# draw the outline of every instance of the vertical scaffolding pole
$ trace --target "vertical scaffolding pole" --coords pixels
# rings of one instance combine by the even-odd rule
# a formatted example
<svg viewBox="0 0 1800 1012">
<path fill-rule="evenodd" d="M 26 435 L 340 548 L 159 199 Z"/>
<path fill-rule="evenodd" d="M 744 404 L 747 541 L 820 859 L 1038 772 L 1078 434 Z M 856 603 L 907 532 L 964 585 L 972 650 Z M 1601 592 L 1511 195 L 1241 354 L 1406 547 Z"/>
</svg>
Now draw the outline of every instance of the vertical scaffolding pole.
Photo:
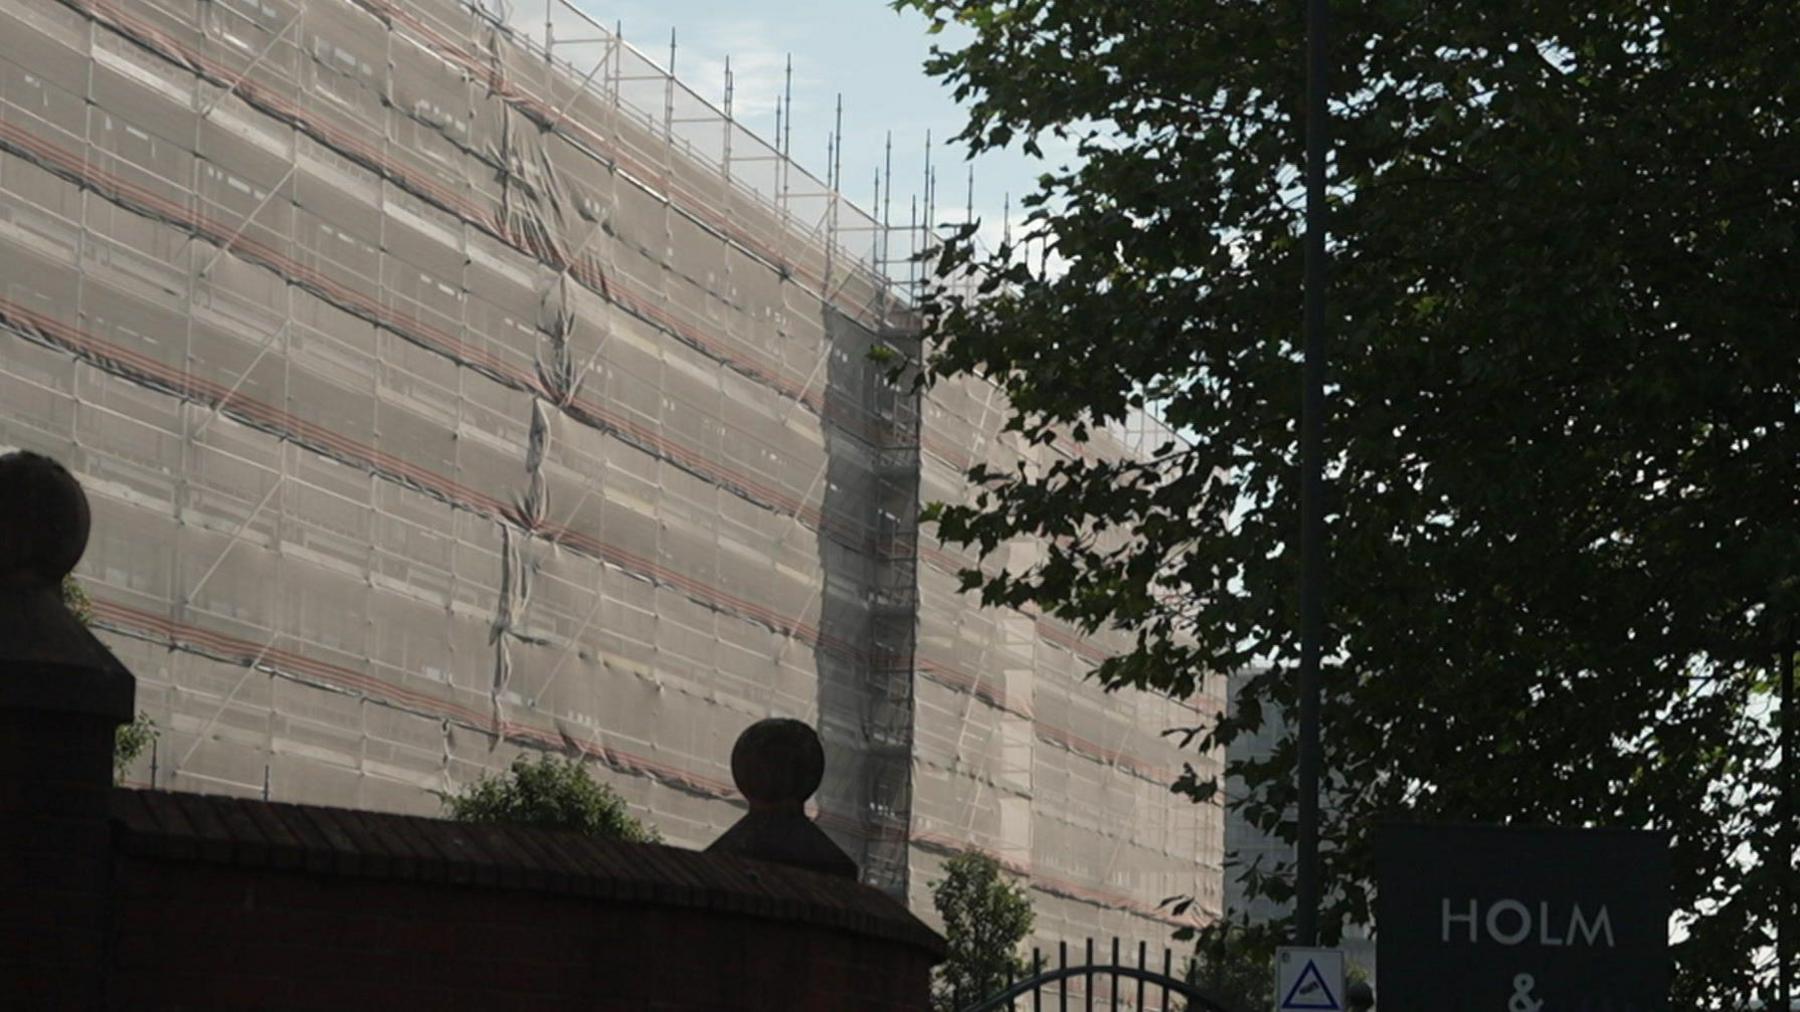
<svg viewBox="0 0 1800 1012">
<path fill-rule="evenodd" d="M 936 174 L 936 168 L 932 166 L 927 175 L 927 194 L 926 198 L 927 212 L 925 224 L 928 233 L 934 233 L 936 222 L 936 195 L 937 191 Z"/>
<path fill-rule="evenodd" d="M 1318 846 L 1320 811 L 1320 670 L 1324 614 L 1322 587 L 1325 572 L 1323 512 L 1323 434 L 1327 268 L 1325 191 L 1327 144 L 1327 31 L 1328 0 L 1309 0 L 1307 11 L 1306 177 L 1303 400 L 1302 410 L 1301 657 L 1298 691 L 1298 813 L 1296 945 L 1317 945 L 1321 894 Z"/>
<path fill-rule="evenodd" d="M 622 74 L 623 70 L 622 64 L 625 41 L 623 36 L 622 19 L 615 19 L 614 40 L 612 50 L 612 70 L 611 91 L 614 109 L 618 109 L 621 103 Z"/>
<path fill-rule="evenodd" d="M 915 301 L 917 297 L 917 279 L 919 263 L 917 255 L 918 251 L 917 237 L 919 216 L 918 211 L 919 197 L 915 194 L 911 199 L 911 207 L 909 217 L 908 293 Z"/>
<path fill-rule="evenodd" d="M 776 163 L 780 177 L 778 201 L 782 228 L 788 228 L 789 202 L 789 185 L 791 174 L 791 128 L 794 115 L 792 107 L 792 57 L 790 52 L 786 59 L 782 104 L 787 108 L 781 131 L 775 140 L 779 157 Z"/>
<path fill-rule="evenodd" d="M 930 272 L 923 264 L 923 258 L 929 256 L 931 245 L 931 233 L 934 210 L 933 201 L 932 132 L 927 128 L 924 138 L 924 155 L 922 181 L 922 206 L 923 216 L 916 221 L 915 239 L 913 249 L 915 260 L 919 262 L 916 270 L 913 274 L 915 299 L 920 298 L 920 290 L 929 285 Z"/>
<path fill-rule="evenodd" d="M 832 279 L 837 241 L 838 203 L 839 180 L 838 168 L 841 163 L 842 98 L 841 93 L 837 96 L 834 127 L 828 138 L 826 166 L 827 179 L 826 194 L 824 275 L 821 284 L 821 297 L 829 303 L 832 293 Z"/>
<path fill-rule="evenodd" d="M 733 81 L 731 81 L 731 56 L 725 56 L 725 121 L 720 124 L 720 130 L 724 131 L 724 149 L 725 193 L 728 201 L 731 193 L 731 121 L 731 92 L 733 92 Z"/>
<path fill-rule="evenodd" d="M 973 200 L 975 184 L 975 171 L 973 163 L 968 168 L 965 214 L 965 225 L 974 223 Z"/>
<path fill-rule="evenodd" d="M 927 128 L 925 135 L 923 181 L 924 205 L 924 216 L 921 223 L 923 228 L 921 239 L 921 248 L 928 248 L 934 210 L 933 201 L 933 182 L 934 176 L 932 162 L 932 132 Z"/>
<path fill-rule="evenodd" d="M 841 166 L 843 143 L 843 101 L 841 91 L 836 97 L 835 117 L 833 135 L 836 139 L 835 149 L 831 163 L 831 188 L 835 200 L 837 193 L 841 190 L 842 176 Z"/>
<path fill-rule="evenodd" d="M 783 98 L 787 111 L 784 126 L 784 132 L 777 140 L 780 151 L 784 158 L 791 156 L 791 126 L 793 117 L 792 102 L 792 57 L 791 53 L 786 56 Z"/>
<path fill-rule="evenodd" d="M 879 204 L 882 224 L 882 259 L 885 264 L 891 254 L 889 233 L 892 227 L 891 208 L 892 186 L 891 178 L 892 162 L 892 134 L 891 130 L 886 133 L 882 174 L 883 182 L 883 201 Z"/>
<path fill-rule="evenodd" d="M 669 146 L 673 147 L 673 118 L 674 95 L 676 83 L 675 74 L 675 64 L 677 52 L 677 40 L 676 29 L 671 26 L 669 48 L 669 55 L 665 85 L 665 133 Z"/>
<path fill-rule="evenodd" d="M 839 242 L 840 208 L 841 192 L 843 188 L 842 165 L 842 153 L 844 145 L 843 122 L 843 101 L 841 91 L 837 96 L 833 131 L 835 142 L 832 160 L 830 166 L 831 181 L 830 188 L 830 209 L 828 235 L 828 263 L 835 263 L 836 251 Z M 835 295 L 831 271 L 828 266 L 821 296 L 828 301 Z"/>
</svg>

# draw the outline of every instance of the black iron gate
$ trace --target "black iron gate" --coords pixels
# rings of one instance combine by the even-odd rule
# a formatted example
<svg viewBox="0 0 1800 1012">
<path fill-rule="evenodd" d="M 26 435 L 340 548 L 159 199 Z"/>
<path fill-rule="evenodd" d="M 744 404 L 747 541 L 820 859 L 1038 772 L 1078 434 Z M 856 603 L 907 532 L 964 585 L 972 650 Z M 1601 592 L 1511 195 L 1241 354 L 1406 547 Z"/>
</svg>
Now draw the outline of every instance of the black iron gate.
<svg viewBox="0 0 1800 1012">
<path fill-rule="evenodd" d="M 1195 1012 L 1245 1012 L 1225 1006 L 1174 973 L 1172 950 L 1164 949 L 1160 972 L 1149 965 L 1147 943 L 1139 942 L 1135 967 L 1122 958 L 1119 939 L 1113 938 L 1110 962 L 1097 962 L 1093 939 L 1087 939 L 1083 964 L 1070 966 L 1067 943 L 1059 943 L 1057 966 L 1046 966 L 1041 951 L 1034 948 L 1030 975 L 1019 981 L 1009 976 L 1006 989 L 964 1005 L 965 996 L 957 995 L 954 1005 L 962 1012 L 993 1012 L 997 1010 L 1041 1012 L 1084 1012 L 1130 1010 L 1137 1012 L 1174 1012 L 1177 1008 Z M 1110 982 L 1104 999 L 1098 994 L 1097 986 L 1100 981 Z M 1081 981 L 1080 993 L 1072 994 L 1068 983 Z M 1054 993 L 1047 998 L 1044 990 L 1054 985 Z"/>
</svg>

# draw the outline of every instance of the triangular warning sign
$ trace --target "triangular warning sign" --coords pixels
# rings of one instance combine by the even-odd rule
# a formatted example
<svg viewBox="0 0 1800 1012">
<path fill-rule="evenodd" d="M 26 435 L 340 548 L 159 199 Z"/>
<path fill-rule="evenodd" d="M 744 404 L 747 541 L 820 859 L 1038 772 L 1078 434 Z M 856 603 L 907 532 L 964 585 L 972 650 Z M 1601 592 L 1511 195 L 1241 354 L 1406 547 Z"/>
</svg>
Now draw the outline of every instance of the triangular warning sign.
<svg viewBox="0 0 1800 1012">
<path fill-rule="evenodd" d="M 1288 1010 L 1341 1010 L 1342 1007 L 1314 962 L 1310 958 L 1288 993 L 1283 999 L 1280 1008 L 1284 1012 Z"/>
</svg>

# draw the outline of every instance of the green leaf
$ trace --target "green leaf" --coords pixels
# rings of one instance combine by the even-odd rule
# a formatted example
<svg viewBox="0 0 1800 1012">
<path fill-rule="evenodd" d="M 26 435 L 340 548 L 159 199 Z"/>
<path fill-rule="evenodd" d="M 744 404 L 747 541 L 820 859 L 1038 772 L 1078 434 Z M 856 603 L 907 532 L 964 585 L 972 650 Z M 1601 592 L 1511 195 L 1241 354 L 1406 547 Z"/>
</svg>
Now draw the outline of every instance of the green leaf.
<svg viewBox="0 0 1800 1012">
<path fill-rule="evenodd" d="M 1334 9 L 1327 452 L 1330 566 L 1324 745 L 1338 791 L 1325 826 L 1326 926 L 1370 920 L 1370 827 L 1383 818 L 1658 827 L 1675 838 L 1674 902 L 1688 926 L 1676 958 L 1675 1005 L 1710 1008 L 1752 989 L 1775 909 L 1773 639 L 1800 611 L 1800 513 L 1794 505 L 1800 302 L 1791 297 L 1800 211 L 1792 185 L 1800 137 L 1800 36 L 1767 4 L 1424 5 L 1415 0 L 1367 0 Z M 1298 550 L 1302 128 L 1303 26 L 1293 5 L 1207 0 L 1036 0 L 962 5 L 970 41 L 929 64 L 965 104 L 971 147 L 1074 137 L 1080 153 L 1022 197 L 1030 231 L 1053 242 L 1061 272 L 1045 276 L 1015 248 L 990 254 L 960 235 L 939 262 L 988 277 L 980 299 L 927 302 L 928 377 L 989 376 L 1006 394 L 1003 427 L 1039 450 L 1032 465 L 972 473 L 973 505 L 926 510 L 945 541 L 985 551 L 1020 537 L 1045 546 L 1033 566 L 965 576 L 971 594 L 1133 637 L 1135 649 L 1096 668 L 1100 681 L 1191 694 L 1221 672 L 1244 673 L 1235 708 L 1191 738 L 1197 761 L 1173 786 L 1201 803 L 1218 803 L 1206 756 L 1292 707 Z M 1233 762 L 1239 815 L 1291 838 L 1292 742 L 1265 758 Z M 1145 466 L 1102 451 L 1103 435 L 1139 404 L 1152 404 L 1184 438 Z M 1291 874 L 1263 868 L 1246 885 L 1273 900 L 1292 896 Z M 1066 462 L 1054 445 L 1087 434 L 1090 459 Z"/>
<path fill-rule="evenodd" d="M 1026 889 L 1008 880 L 997 859 L 979 852 L 964 852 L 944 862 L 944 878 L 930 884 L 935 909 L 942 922 L 947 951 L 945 960 L 934 972 L 933 1007 L 940 1012 L 959 1012 L 962 1007 L 1001 991 L 1015 974 L 1022 976 L 1026 968 L 1020 950 L 1033 925 L 1034 917 Z"/>
<path fill-rule="evenodd" d="M 660 832 L 631 816 L 624 800 L 607 785 L 594 781 L 581 760 L 544 753 L 533 759 L 520 755 L 503 774 L 485 774 L 461 791 L 441 797 L 450 817 L 459 821 L 521 825 L 574 831 L 594 836 L 638 842 L 661 842 Z"/>
</svg>

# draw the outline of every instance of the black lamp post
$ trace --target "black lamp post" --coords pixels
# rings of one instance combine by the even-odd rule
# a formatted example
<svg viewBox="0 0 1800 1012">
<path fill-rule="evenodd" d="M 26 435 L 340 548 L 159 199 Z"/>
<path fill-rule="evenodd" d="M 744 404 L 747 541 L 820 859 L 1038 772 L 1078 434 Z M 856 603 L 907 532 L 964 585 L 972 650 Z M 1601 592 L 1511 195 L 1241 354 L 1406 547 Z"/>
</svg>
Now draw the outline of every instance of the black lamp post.
<svg viewBox="0 0 1800 1012">
<path fill-rule="evenodd" d="M 1325 300 L 1328 280 L 1326 243 L 1327 73 L 1327 0 L 1309 0 L 1307 11 L 1307 92 L 1305 122 L 1306 166 L 1303 398 L 1302 413 L 1301 563 L 1300 626 L 1302 646 L 1298 690 L 1298 806 L 1296 943 L 1303 946 L 1317 945 L 1321 889 L 1318 849 L 1321 751 L 1320 734 L 1320 668 L 1324 619 L 1323 588 L 1325 545 L 1323 518 L 1323 455 Z"/>
</svg>

